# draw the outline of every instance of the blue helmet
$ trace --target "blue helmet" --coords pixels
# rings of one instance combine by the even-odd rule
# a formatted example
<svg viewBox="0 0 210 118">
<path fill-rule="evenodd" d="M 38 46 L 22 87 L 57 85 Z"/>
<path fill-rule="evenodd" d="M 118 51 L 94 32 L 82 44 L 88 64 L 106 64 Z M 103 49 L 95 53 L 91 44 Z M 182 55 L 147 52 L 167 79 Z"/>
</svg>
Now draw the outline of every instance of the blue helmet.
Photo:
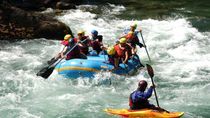
<svg viewBox="0 0 210 118">
<path fill-rule="evenodd" d="M 96 36 L 98 35 L 98 31 L 97 30 L 93 30 L 90 32 Z"/>
</svg>

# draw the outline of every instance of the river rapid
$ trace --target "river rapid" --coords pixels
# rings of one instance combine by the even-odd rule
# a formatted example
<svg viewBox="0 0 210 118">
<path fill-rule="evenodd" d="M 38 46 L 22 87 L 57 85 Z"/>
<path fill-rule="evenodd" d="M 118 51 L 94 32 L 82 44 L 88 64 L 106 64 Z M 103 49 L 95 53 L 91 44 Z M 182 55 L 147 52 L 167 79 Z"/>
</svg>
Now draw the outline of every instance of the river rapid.
<svg viewBox="0 0 210 118">
<path fill-rule="evenodd" d="M 116 39 L 123 33 L 124 29 L 129 28 L 130 24 L 134 22 L 138 24 L 138 29 L 141 28 L 152 63 L 149 63 L 145 50 L 138 48 L 138 53 L 143 64 L 148 63 L 152 65 L 155 73 L 154 80 L 157 86 L 156 88 L 160 106 L 170 111 L 181 111 L 185 112 L 184 118 L 206 118 L 210 117 L 210 73 L 210 31 L 205 31 L 201 32 L 198 28 L 193 26 L 191 22 L 185 17 L 168 17 L 164 19 L 158 19 L 148 18 L 142 19 L 140 17 L 135 16 L 136 19 L 126 19 L 117 16 L 121 16 L 126 12 L 127 8 L 122 5 L 108 4 L 102 8 L 95 5 L 86 5 L 78 6 L 78 9 L 65 11 L 58 16 L 56 18 L 70 26 L 74 33 L 81 29 L 85 30 L 88 36 L 93 28 L 97 30 L 105 37 L 103 41 L 105 45 L 113 45 Z M 100 73 L 92 80 L 85 78 L 81 78 L 77 80 L 66 79 L 56 75 L 52 76 L 48 79 L 44 79 L 35 75 L 45 64 L 47 60 L 56 55 L 60 49 L 60 41 L 41 39 L 34 39 L 32 40 L 24 40 L 15 42 L 1 41 L 0 46 L 0 115 L 1 118 L 115 118 L 116 116 L 108 115 L 102 110 L 106 108 L 128 108 L 128 98 L 130 93 L 136 89 L 139 80 L 144 79 L 151 85 L 150 79 L 146 73 L 141 71 L 136 75 L 131 77 L 114 75 L 110 73 Z M 112 79 L 111 85 L 100 82 L 105 79 Z M 156 104 L 154 94 L 150 99 L 151 103 Z M 101 10 L 99 15 L 96 13 L 97 9 Z M 48 10 L 47 13 L 53 10 Z"/>
</svg>

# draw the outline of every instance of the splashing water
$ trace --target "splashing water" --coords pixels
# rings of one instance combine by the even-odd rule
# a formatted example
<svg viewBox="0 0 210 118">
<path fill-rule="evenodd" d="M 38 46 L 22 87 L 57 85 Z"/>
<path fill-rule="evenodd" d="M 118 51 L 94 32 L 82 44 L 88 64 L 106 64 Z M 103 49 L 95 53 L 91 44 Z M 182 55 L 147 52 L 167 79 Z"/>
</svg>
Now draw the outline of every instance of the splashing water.
<svg viewBox="0 0 210 118">
<path fill-rule="evenodd" d="M 28 41 L 22 41 L 11 43 L 3 40 L 0 45 L 0 65 L 0 106 L 0 117 L 9 118 L 15 117 L 22 118 L 50 118 L 55 117 L 62 118 L 66 117 L 77 118 L 89 117 L 94 118 L 102 118 L 113 117 L 104 113 L 102 109 L 109 108 L 128 108 L 128 97 L 131 92 L 137 88 L 137 82 L 141 79 L 145 79 L 151 83 L 147 75 L 143 72 L 131 77 L 122 77 L 108 73 L 100 73 L 92 80 L 81 78 L 77 80 L 61 79 L 49 79 L 45 80 L 36 76 L 36 72 L 52 57 L 58 53 L 60 46 L 59 41 L 55 41 L 42 39 L 36 39 Z M 157 85 L 157 91 L 160 103 L 160 106 L 170 111 L 185 111 L 185 118 L 193 118 L 197 117 L 204 118 L 209 116 L 210 104 L 209 98 L 210 80 L 210 56 L 209 52 L 210 48 L 210 32 L 200 32 L 190 24 L 190 22 L 183 18 L 179 19 L 174 19 L 161 20 L 145 19 L 147 20 L 136 21 L 138 24 L 138 28 L 142 28 L 147 47 L 152 60 L 152 64 L 155 74 L 154 80 Z M 58 19 L 70 26 L 75 33 L 83 28 L 88 36 L 93 28 L 97 30 L 104 36 L 104 44 L 109 45 L 113 45 L 115 40 L 122 34 L 125 28 L 128 28 L 133 21 L 115 18 L 114 15 L 122 13 L 126 9 L 122 6 L 109 5 L 111 9 L 105 10 L 99 18 L 96 14 L 83 10 L 89 8 L 93 9 L 98 6 L 81 6 L 76 10 L 71 10 L 64 12 L 61 16 L 57 16 Z M 148 63 L 148 59 L 144 49 L 138 49 L 138 54 L 144 64 Z M 100 84 L 101 80 L 106 80 L 107 78 L 111 79 L 112 85 Z M 155 99 L 151 96 L 151 102 L 155 104 Z"/>
</svg>

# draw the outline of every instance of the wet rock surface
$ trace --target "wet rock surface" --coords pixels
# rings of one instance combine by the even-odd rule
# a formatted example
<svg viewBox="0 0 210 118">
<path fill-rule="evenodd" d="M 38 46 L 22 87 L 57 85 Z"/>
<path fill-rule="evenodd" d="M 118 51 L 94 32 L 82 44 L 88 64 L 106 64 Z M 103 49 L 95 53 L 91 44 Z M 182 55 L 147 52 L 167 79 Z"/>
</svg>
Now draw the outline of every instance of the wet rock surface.
<svg viewBox="0 0 210 118">
<path fill-rule="evenodd" d="M 26 39 L 43 38 L 61 40 L 66 33 L 68 33 L 72 34 L 72 33 L 69 27 L 63 23 L 54 18 L 54 14 L 49 15 L 41 12 L 39 11 L 45 10 L 47 7 L 52 6 L 53 8 L 57 7 L 61 9 L 70 9 L 75 8 L 75 5 L 67 3 L 58 2 L 54 3 L 57 0 L 47 0 L 43 1 L 35 0 L 25 0 L 24 2 L 21 0 L 16 0 L 12 1 L 8 0 L 4 0 L 0 2 L 0 40 Z"/>
</svg>

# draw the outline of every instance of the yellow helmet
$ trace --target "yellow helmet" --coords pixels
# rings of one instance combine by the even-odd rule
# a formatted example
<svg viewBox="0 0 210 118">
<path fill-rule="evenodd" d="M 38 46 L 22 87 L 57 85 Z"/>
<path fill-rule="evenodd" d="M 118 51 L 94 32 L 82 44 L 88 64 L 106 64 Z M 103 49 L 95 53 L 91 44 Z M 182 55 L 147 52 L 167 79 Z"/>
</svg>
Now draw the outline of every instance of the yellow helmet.
<svg viewBox="0 0 210 118">
<path fill-rule="evenodd" d="M 114 46 L 109 46 L 111 47 L 108 47 L 107 51 L 108 55 L 114 55 L 115 53 L 115 51 Z"/>
<path fill-rule="evenodd" d="M 70 34 L 66 34 L 64 37 L 64 40 L 68 41 L 71 37 L 71 35 Z"/>
<path fill-rule="evenodd" d="M 76 33 L 79 34 L 80 34 L 84 35 L 85 33 L 85 31 L 84 30 L 80 30 Z"/>
<path fill-rule="evenodd" d="M 137 26 L 137 23 L 133 23 L 129 26 L 135 28 L 136 30 Z"/>
<path fill-rule="evenodd" d="M 125 43 L 126 43 L 126 38 L 122 37 L 124 38 L 122 38 L 119 40 L 120 44 Z"/>
</svg>

